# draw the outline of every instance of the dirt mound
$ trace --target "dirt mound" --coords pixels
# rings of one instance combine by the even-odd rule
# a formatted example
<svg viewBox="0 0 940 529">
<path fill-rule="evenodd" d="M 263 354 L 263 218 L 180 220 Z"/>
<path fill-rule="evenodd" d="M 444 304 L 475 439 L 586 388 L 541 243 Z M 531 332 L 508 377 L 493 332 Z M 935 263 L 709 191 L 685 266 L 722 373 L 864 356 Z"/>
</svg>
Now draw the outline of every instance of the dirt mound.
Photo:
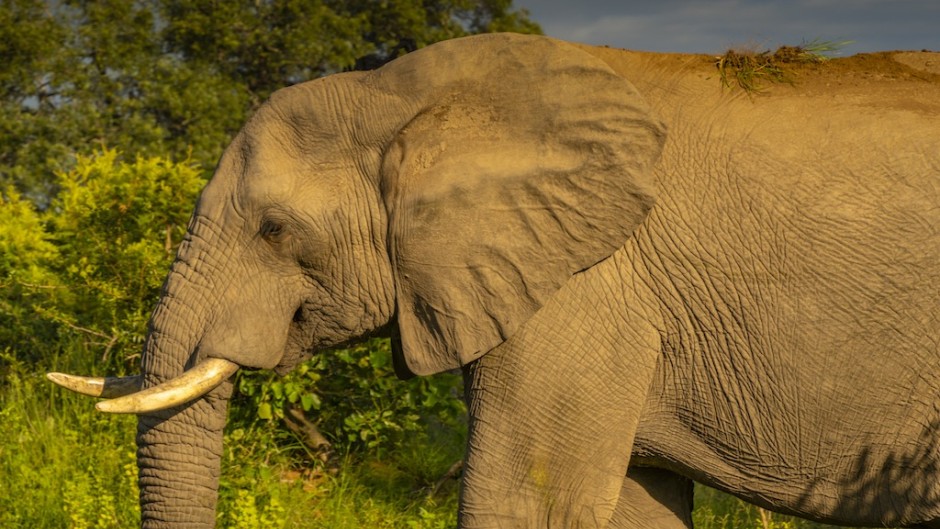
<svg viewBox="0 0 940 529">
<path fill-rule="evenodd" d="M 871 78 L 909 80 L 917 79 L 925 81 L 940 82 L 940 52 L 932 52 L 888 51 L 886 52 L 864 53 L 844 58 L 833 59 L 811 65 L 807 70 L 823 72 L 828 70 L 840 74 L 863 74 Z"/>
<path fill-rule="evenodd" d="M 895 52 L 892 57 L 896 61 L 906 65 L 915 70 L 929 73 L 935 75 L 940 75 L 940 52 L 934 52 L 922 51 L 920 52 Z"/>
<path fill-rule="evenodd" d="M 769 51 L 756 54 L 764 57 L 765 65 L 742 57 L 747 51 L 738 51 L 736 56 L 641 52 L 580 44 L 581 48 L 603 60 L 652 100 L 663 101 L 675 97 L 689 101 L 715 98 L 715 105 L 741 97 L 753 104 L 764 102 L 775 105 L 788 98 L 816 98 L 827 105 L 840 104 L 873 111 L 889 109 L 931 116 L 940 115 L 940 52 L 916 51 L 891 51 L 859 54 L 847 57 L 810 60 L 797 49 L 785 49 L 779 53 Z M 723 58 L 726 66 L 743 65 L 751 69 L 745 73 L 745 84 L 757 85 L 755 90 L 741 89 L 736 71 L 721 72 Z M 662 108 L 662 112 L 670 112 L 670 108 Z"/>
</svg>

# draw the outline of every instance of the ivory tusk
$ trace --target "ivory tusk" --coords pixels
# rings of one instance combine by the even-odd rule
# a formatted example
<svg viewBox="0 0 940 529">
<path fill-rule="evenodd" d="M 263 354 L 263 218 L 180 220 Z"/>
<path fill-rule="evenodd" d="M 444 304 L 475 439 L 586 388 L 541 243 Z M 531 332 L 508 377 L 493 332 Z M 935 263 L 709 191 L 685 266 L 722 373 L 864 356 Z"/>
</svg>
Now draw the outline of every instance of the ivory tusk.
<svg viewBox="0 0 940 529">
<path fill-rule="evenodd" d="M 143 414 L 162 410 L 190 402 L 206 394 L 234 374 L 238 369 L 238 365 L 225 359 L 210 358 L 200 363 L 178 377 L 153 387 L 128 395 L 97 403 L 96 408 L 100 411 L 110 413 Z"/>
<path fill-rule="evenodd" d="M 88 377 L 71 375 L 63 373 L 51 372 L 46 375 L 47 379 L 65 388 L 78 393 L 94 397 L 113 398 L 120 397 L 140 391 L 143 376 L 109 377 Z"/>
</svg>

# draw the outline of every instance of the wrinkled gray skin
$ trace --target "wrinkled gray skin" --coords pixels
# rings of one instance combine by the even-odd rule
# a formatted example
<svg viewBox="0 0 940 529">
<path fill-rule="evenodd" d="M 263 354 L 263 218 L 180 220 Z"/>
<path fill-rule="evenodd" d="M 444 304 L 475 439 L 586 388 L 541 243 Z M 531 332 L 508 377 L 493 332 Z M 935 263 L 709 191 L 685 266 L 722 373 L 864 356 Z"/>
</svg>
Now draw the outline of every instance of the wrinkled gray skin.
<svg viewBox="0 0 940 529">
<path fill-rule="evenodd" d="M 402 365 L 419 376 L 463 366 L 467 381 L 471 427 L 459 518 L 464 527 L 689 527 L 692 478 L 776 511 L 833 523 L 940 526 L 940 308 L 940 100 L 937 81 L 821 72 L 754 98 L 721 88 L 709 58 L 653 55 L 574 46 L 541 37 L 491 35 L 438 43 L 371 73 L 344 73 L 282 90 L 260 109 L 227 149 L 200 200 L 152 321 L 142 366 L 147 386 L 166 380 L 206 357 L 226 358 L 246 367 L 288 370 L 308 353 L 391 328 Z M 145 528 L 213 526 L 225 411 L 230 382 L 189 405 L 140 418 L 138 434 L 141 501 Z"/>
</svg>

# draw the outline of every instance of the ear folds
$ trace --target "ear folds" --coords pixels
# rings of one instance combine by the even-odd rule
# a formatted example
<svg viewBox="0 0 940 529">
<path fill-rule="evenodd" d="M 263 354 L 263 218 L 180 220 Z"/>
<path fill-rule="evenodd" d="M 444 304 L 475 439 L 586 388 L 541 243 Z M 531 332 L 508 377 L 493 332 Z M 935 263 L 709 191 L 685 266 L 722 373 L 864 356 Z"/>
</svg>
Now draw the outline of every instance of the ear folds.
<svg viewBox="0 0 940 529">
<path fill-rule="evenodd" d="M 505 340 L 574 274 L 602 260 L 621 247 L 653 206 L 654 194 L 649 171 L 660 152 L 665 133 L 632 87 L 597 59 L 571 46 L 550 39 L 504 35 L 453 40 L 414 53 L 428 55 L 410 63 L 408 76 L 421 75 L 423 66 L 429 78 L 441 75 L 434 65 L 449 64 L 448 81 L 435 80 L 435 95 L 419 106 L 419 114 L 401 130 L 384 155 L 382 181 L 389 218 L 389 242 L 396 282 L 401 353 L 412 373 L 424 375 L 458 367 L 475 359 Z"/>
</svg>

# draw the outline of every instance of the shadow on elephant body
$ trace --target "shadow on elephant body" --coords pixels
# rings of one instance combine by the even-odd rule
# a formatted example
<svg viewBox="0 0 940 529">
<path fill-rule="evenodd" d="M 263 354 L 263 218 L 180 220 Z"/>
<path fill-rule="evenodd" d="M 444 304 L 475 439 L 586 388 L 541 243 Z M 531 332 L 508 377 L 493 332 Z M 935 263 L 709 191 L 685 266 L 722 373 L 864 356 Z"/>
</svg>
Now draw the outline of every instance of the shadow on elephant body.
<svg viewBox="0 0 940 529">
<path fill-rule="evenodd" d="M 817 520 L 825 523 L 848 524 L 869 524 L 876 521 L 886 527 L 940 528 L 940 483 L 924 477 L 940 475 L 940 420 L 935 420 L 925 427 L 919 437 L 905 451 L 892 451 L 875 457 L 871 448 L 865 446 L 852 460 L 851 469 L 842 479 L 835 483 L 825 481 L 821 478 L 814 479 L 794 503 L 793 514 L 806 517 L 808 513 L 826 512 L 830 514 Z"/>
</svg>

